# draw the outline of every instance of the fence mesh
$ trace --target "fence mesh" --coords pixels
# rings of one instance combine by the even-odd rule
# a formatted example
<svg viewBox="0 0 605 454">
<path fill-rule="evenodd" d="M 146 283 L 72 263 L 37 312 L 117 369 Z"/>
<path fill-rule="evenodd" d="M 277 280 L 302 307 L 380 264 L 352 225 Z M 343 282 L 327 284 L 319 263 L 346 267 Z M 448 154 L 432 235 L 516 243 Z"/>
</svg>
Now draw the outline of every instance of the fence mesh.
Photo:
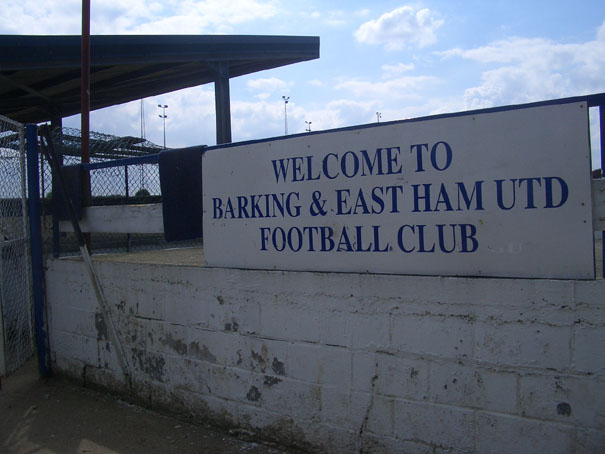
<svg viewBox="0 0 605 454">
<path fill-rule="evenodd" d="M 92 205 L 141 204 L 162 202 L 158 164 L 136 164 L 132 165 L 94 170 L 90 171 Z M 92 233 L 91 238 L 91 249 L 95 253 L 125 252 L 180 247 L 201 246 L 201 240 L 166 243 L 163 234 L 137 234 Z M 137 137 L 120 137 L 94 132 L 90 132 L 90 162 L 95 163 L 104 161 L 159 153 L 163 147 Z M 57 227 L 52 216 L 52 200 L 53 194 L 51 169 L 49 164 L 43 160 L 41 169 L 44 227 L 43 237 L 47 253 L 54 251 L 55 255 L 71 255 L 79 253 L 76 237 L 73 233 L 57 233 Z M 79 129 L 63 128 L 53 130 L 51 137 L 55 151 L 59 154 L 64 165 L 79 164 L 81 160 L 81 137 Z"/>
<path fill-rule="evenodd" d="M 2 356 L 0 360 L 0 372 L 7 375 L 13 373 L 34 353 L 33 330 L 33 321 L 30 276 L 28 234 L 27 219 L 25 213 L 25 188 L 24 131 L 23 126 L 0 115 L 0 288 L 0 352 Z"/>
</svg>

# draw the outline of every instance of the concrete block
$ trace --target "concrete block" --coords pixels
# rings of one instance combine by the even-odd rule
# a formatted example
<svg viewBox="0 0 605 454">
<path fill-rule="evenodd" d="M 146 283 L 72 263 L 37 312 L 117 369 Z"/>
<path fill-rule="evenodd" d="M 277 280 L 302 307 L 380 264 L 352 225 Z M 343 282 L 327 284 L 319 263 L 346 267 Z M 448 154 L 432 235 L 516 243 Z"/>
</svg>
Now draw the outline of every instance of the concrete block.
<svg viewBox="0 0 605 454">
<path fill-rule="evenodd" d="M 518 407 L 517 398 L 517 374 L 470 364 L 451 362 L 435 361 L 431 363 L 430 374 L 430 400 L 439 403 L 509 413 L 516 413 Z"/>
<path fill-rule="evenodd" d="M 250 379 L 250 373 L 239 369 L 216 365 L 203 361 L 190 360 L 194 376 L 194 383 L 192 383 L 191 390 L 199 393 L 236 401 L 245 399 L 246 394 L 249 388 L 248 383 Z"/>
<path fill-rule="evenodd" d="M 475 359 L 499 365 L 518 366 L 527 366 L 556 369 L 567 369 L 570 365 L 571 359 L 570 344 L 571 328 L 544 325 L 539 323 L 521 324 L 514 323 L 510 324 L 482 323 L 477 323 L 475 330 Z"/>
<path fill-rule="evenodd" d="M 193 327 L 188 327 L 188 356 L 192 359 L 232 367 L 236 367 L 242 364 L 243 360 L 242 352 L 243 346 L 242 337 L 236 334 L 228 333 Z"/>
<path fill-rule="evenodd" d="M 99 332 L 98 319 L 99 313 L 86 310 L 82 310 L 71 306 L 59 306 L 50 312 L 49 322 L 50 328 L 79 335 L 90 337 L 96 334 L 96 337 L 103 336 L 104 332 Z"/>
<path fill-rule="evenodd" d="M 98 360 L 99 368 L 103 368 L 112 374 L 120 378 L 120 380 L 124 380 L 126 374 L 130 371 L 132 366 L 128 362 L 128 355 L 125 354 L 126 370 L 124 370 L 118 358 L 118 349 L 113 347 L 115 346 L 108 341 L 100 340 L 97 343 Z M 125 353 L 130 350 L 122 344 Z"/>
<path fill-rule="evenodd" d="M 476 422 L 477 430 L 476 452 L 484 454 L 533 454 L 538 453 L 561 454 L 568 454 L 574 452 L 574 429 L 569 426 L 513 416 L 478 412 Z"/>
<path fill-rule="evenodd" d="M 215 305 L 219 305 L 214 297 L 208 298 L 207 296 L 198 294 L 191 291 L 187 295 L 183 295 L 179 298 L 167 299 L 164 304 L 165 321 L 179 324 L 206 327 L 210 327 L 213 320 L 217 317 Z M 223 319 L 222 314 L 217 318 Z M 221 313 L 225 312 L 224 307 Z"/>
<path fill-rule="evenodd" d="M 473 324 L 466 320 L 453 317 L 421 316 L 393 316 L 391 324 L 392 348 L 403 352 L 421 355 L 426 354 L 442 357 L 456 358 L 461 357 L 471 357 L 473 352 Z"/>
<path fill-rule="evenodd" d="M 356 350 L 366 350 L 387 349 L 390 345 L 390 316 L 388 312 L 367 315 L 365 314 L 354 314 L 351 318 L 350 322 L 351 336 L 351 347 Z"/>
<path fill-rule="evenodd" d="M 261 375 L 291 376 L 291 372 L 288 359 L 290 344 L 284 341 L 245 336 L 241 336 L 241 348 L 235 352 L 238 359 L 238 366 L 245 369 Z M 240 356 L 243 360 L 240 362 Z"/>
<path fill-rule="evenodd" d="M 293 343 L 288 345 L 288 354 L 286 370 L 288 376 L 311 383 L 316 383 L 326 385 L 338 385 L 343 389 L 349 389 L 351 384 L 352 368 L 352 355 L 350 351 L 344 348 L 315 344 Z"/>
<path fill-rule="evenodd" d="M 168 376 L 169 372 L 166 367 L 166 358 L 161 354 L 135 348 L 133 348 L 126 351 L 128 358 L 127 360 L 132 368 L 133 379 L 142 382 L 156 381 L 162 383 L 166 382 L 169 378 Z"/>
<path fill-rule="evenodd" d="M 281 299 L 275 295 L 273 303 L 263 302 L 260 307 L 261 313 L 259 336 L 298 342 L 319 342 L 321 338 L 320 321 L 321 323 L 321 312 L 299 307 Z"/>
<path fill-rule="evenodd" d="M 373 435 L 379 437 L 389 437 L 393 436 L 398 437 L 398 428 L 396 424 L 397 418 L 397 403 L 395 399 L 378 395 L 372 394 L 369 396 L 370 400 L 368 408 L 364 417 L 364 421 L 359 432 L 361 438 L 367 434 Z"/>
<path fill-rule="evenodd" d="M 572 366 L 574 370 L 582 372 L 601 373 L 605 373 L 605 326 L 594 326 L 583 324 L 578 324 L 574 326 L 574 338 L 573 359 Z"/>
<path fill-rule="evenodd" d="M 83 262 L 78 259 L 64 259 L 60 260 L 47 261 L 47 274 L 53 274 L 53 279 L 46 279 L 46 288 L 47 298 L 52 300 L 56 306 L 68 306 L 75 307 L 92 312 L 97 311 L 97 302 L 93 291 L 88 282 L 88 276 Z"/>
<path fill-rule="evenodd" d="M 112 313 L 112 319 L 117 330 L 118 336 L 125 348 L 134 348 L 145 349 L 150 340 L 148 326 L 153 321 L 139 318 L 133 315 L 126 315 L 122 316 L 118 313 Z"/>
<path fill-rule="evenodd" d="M 124 263 L 97 262 L 101 282 L 134 373 L 135 393 L 149 402 L 211 418 L 215 422 L 256 428 L 265 435 L 278 434 L 304 451 L 347 452 L 395 452 L 444 454 L 454 452 L 599 452 L 604 443 L 604 391 L 605 312 L 602 305 L 603 281 L 561 281 L 517 279 L 486 279 L 237 270 Z M 107 321 L 96 315 L 99 311 L 82 262 L 75 260 L 50 260 L 47 283 L 52 357 L 58 370 L 81 379 L 88 370 L 88 379 L 119 389 L 121 385 L 116 350 L 108 340 Z"/>
<path fill-rule="evenodd" d="M 61 353 L 61 356 L 70 357 L 83 363 L 95 366 L 99 366 L 99 350 L 96 338 L 94 338 L 57 330 L 53 330 L 51 334 L 51 344 L 56 351 Z"/>
<path fill-rule="evenodd" d="M 522 414 L 531 417 L 576 425 L 587 428 L 605 429 L 605 376 L 578 376 L 546 374 L 542 375 L 531 374 L 521 376 L 519 393 L 520 397 L 520 407 Z"/>
<path fill-rule="evenodd" d="M 352 381 L 351 385 L 353 391 L 360 391 L 368 393 L 373 392 L 375 377 L 377 374 L 377 366 L 376 353 L 362 352 L 354 352 L 352 355 Z"/>
<path fill-rule="evenodd" d="M 420 440 L 428 444 L 453 450 L 455 452 L 472 452 L 474 448 L 474 411 L 451 406 L 415 402 L 404 400 L 395 400 L 394 411 L 394 434 L 397 438 L 407 441 L 416 441 Z"/>
<path fill-rule="evenodd" d="M 165 363 L 165 370 L 167 371 L 165 384 L 170 387 L 172 393 L 179 389 L 195 392 L 202 393 L 206 390 L 200 387 L 200 383 L 196 381 L 200 376 L 193 372 L 195 371 L 195 366 L 191 364 L 191 360 L 182 356 L 164 355 Z"/>
<path fill-rule="evenodd" d="M 196 401 L 201 399 L 202 407 L 206 414 L 206 418 L 210 419 L 227 427 L 234 426 L 237 422 L 238 409 L 239 405 L 238 403 L 228 399 L 205 394 L 202 396 L 197 396 L 194 394 L 190 397 L 194 397 Z"/>
<path fill-rule="evenodd" d="M 392 355 L 376 353 L 376 378 L 374 381 L 374 392 L 378 394 L 413 400 L 422 401 L 428 399 L 429 391 L 429 364 L 426 360 L 402 358 Z"/>
<path fill-rule="evenodd" d="M 576 453 L 589 454 L 602 454 L 605 447 L 605 429 L 598 430 L 588 429 L 579 429 L 576 438 Z"/>
<path fill-rule="evenodd" d="M 266 383 L 266 376 L 255 374 L 254 380 L 248 382 L 245 389 L 240 393 L 236 395 L 239 400 L 248 404 L 256 404 L 264 408 L 269 411 L 281 413 L 284 417 L 290 417 L 310 421 L 318 422 L 320 419 L 320 410 L 322 405 L 321 394 L 321 387 L 318 385 L 290 379 L 286 377 L 280 378 L 278 382 L 274 383 Z"/>
<path fill-rule="evenodd" d="M 147 350 L 151 352 L 156 352 L 161 354 L 172 355 L 187 356 L 189 347 L 189 330 L 186 326 L 175 324 L 170 322 L 156 321 L 151 320 L 146 323 L 147 329 Z"/>
<path fill-rule="evenodd" d="M 200 394 L 188 390 L 178 389 L 173 392 L 175 401 L 180 401 L 188 414 L 196 419 L 210 420 L 216 424 L 225 427 L 230 427 L 237 424 L 237 420 L 238 404 L 230 400 L 205 394 Z"/>
<path fill-rule="evenodd" d="M 319 341 L 323 344 L 334 346 L 346 347 L 350 347 L 352 342 L 352 327 L 354 322 L 354 318 L 350 314 L 345 311 L 334 311 L 322 308 L 323 312 L 323 315 L 320 319 L 320 337 Z M 316 304 L 321 305 L 325 298 L 323 298 Z"/>
<path fill-rule="evenodd" d="M 361 441 L 359 452 L 363 453 L 382 454 L 435 454 L 435 450 L 433 446 L 425 444 L 419 442 L 405 441 L 392 437 L 380 437 L 369 435 L 364 435 Z"/>
<path fill-rule="evenodd" d="M 350 351 L 344 348 L 328 346 L 322 346 L 319 352 L 318 365 L 318 383 L 329 386 L 336 385 L 343 389 L 350 389 L 352 376 L 352 355 Z"/>
<path fill-rule="evenodd" d="M 586 308 L 599 309 L 602 316 L 605 316 L 603 309 L 603 283 L 599 279 L 594 281 L 573 281 L 574 293 L 574 300 L 578 309 Z M 599 323 L 602 323 L 603 318 L 600 318 Z"/>
<path fill-rule="evenodd" d="M 330 437 L 325 437 L 325 432 L 326 426 L 315 424 L 310 424 L 305 421 L 295 419 L 295 424 L 304 434 L 304 440 L 307 441 L 309 446 L 300 446 L 300 452 L 315 452 L 341 454 L 349 454 L 354 452 L 358 452 L 358 432 L 345 429 L 335 426 L 329 426 L 330 433 Z"/>
<path fill-rule="evenodd" d="M 288 346 L 287 368 L 289 377 L 311 383 L 320 383 L 320 352 L 323 347 L 319 344 L 293 343 Z"/>
<path fill-rule="evenodd" d="M 321 386 L 321 418 L 323 422 L 359 433 L 365 423 L 365 419 L 369 411 L 372 395 L 364 393 L 353 393 L 343 390 L 337 386 Z"/>
<path fill-rule="evenodd" d="M 231 299 L 226 303 L 225 314 L 222 329 L 231 332 L 238 332 L 242 334 L 256 334 L 260 332 L 261 326 L 261 317 L 260 304 L 252 298 L 241 295 L 240 297 Z"/>
</svg>

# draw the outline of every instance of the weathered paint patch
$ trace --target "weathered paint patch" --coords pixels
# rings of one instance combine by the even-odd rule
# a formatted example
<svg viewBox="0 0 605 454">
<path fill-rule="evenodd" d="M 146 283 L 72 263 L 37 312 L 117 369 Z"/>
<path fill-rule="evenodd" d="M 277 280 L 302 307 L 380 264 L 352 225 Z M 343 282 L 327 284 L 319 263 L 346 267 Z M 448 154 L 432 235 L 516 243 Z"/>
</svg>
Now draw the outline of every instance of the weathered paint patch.
<svg viewBox="0 0 605 454">
<path fill-rule="evenodd" d="M 213 363 L 217 363 L 217 359 L 215 355 L 210 351 L 206 345 L 200 346 L 198 341 L 193 341 L 189 345 L 190 356 L 196 359 L 207 361 Z"/>
<path fill-rule="evenodd" d="M 97 312 L 96 314 L 95 312 L 95 328 L 97 332 L 97 340 L 108 340 L 108 336 L 107 325 L 105 321 L 104 317 L 102 313 Z"/>
<path fill-rule="evenodd" d="M 278 375 L 285 375 L 285 368 L 284 363 L 278 360 L 278 358 L 274 358 L 273 360 L 272 367 L 273 372 Z"/>
<path fill-rule="evenodd" d="M 273 376 L 265 375 L 264 379 L 263 384 L 269 387 L 270 387 L 279 383 L 282 382 L 282 379 Z"/>
<path fill-rule="evenodd" d="M 563 402 L 557 404 L 557 408 L 556 406 L 558 416 L 559 415 L 566 416 L 570 416 L 572 411 L 571 412 L 571 407 L 569 403 Z"/>
<path fill-rule="evenodd" d="M 164 345 L 169 347 L 175 351 L 178 354 L 183 356 L 187 354 L 187 344 L 180 339 L 175 339 L 169 331 L 165 337 L 160 339 L 160 342 Z"/>
<path fill-rule="evenodd" d="M 238 332 L 239 326 L 239 325 L 236 320 L 232 320 L 232 322 L 230 323 L 225 323 L 225 328 L 224 326 L 225 331 Z"/>
<path fill-rule="evenodd" d="M 140 349 L 132 349 L 132 354 L 133 362 L 138 368 L 141 371 L 147 375 L 152 379 L 161 382 L 165 382 L 165 360 L 163 356 L 155 355 Z"/>
<path fill-rule="evenodd" d="M 268 351 L 267 346 L 263 344 L 261 348 L 261 352 L 260 354 L 251 349 L 251 367 L 254 369 L 258 367 L 262 372 L 265 372 L 268 362 Z"/>
<path fill-rule="evenodd" d="M 246 398 L 250 401 L 255 402 L 259 400 L 261 396 L 260 392 L 256 386 L 251 386 L 246 396 Z"/>
</svg>

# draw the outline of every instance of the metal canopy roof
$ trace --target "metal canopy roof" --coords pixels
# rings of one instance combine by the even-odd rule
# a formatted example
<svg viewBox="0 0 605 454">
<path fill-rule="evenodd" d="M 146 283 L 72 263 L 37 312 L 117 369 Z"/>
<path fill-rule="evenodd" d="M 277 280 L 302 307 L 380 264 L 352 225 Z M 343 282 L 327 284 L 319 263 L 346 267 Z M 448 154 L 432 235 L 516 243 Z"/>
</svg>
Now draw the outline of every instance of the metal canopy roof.
<svg viewBox="0 0 605 454">
<path fill-rule="evenodd" d="M 224 109 L 225 95 L 229 113 L 228 78 L 299 62 L 319 58 L 319 37 L 282 36 L 188 35 L 111 36 L 99 35 L 90 37 L 91 56 L 90 85 L 92 110 L 212 82 L 227 84 L 226 93 L 221 87 L 222 95 L 217 95 L 217 128 L 219 112 Z M 34 36 L 0 35 L 0 114 L 23 123 L 36 123 L 80 113 L 80 53 L 81 39 L 79 35 L 61 36 Z"/>
</svg>

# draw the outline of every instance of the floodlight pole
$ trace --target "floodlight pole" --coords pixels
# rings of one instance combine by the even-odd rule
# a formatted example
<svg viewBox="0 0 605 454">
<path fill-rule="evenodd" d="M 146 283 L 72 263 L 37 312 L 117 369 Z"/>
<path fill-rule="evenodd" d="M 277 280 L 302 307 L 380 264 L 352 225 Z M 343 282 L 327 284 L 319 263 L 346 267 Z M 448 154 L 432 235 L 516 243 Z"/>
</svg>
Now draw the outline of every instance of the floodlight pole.
<svg viewBox="0 0 605 454">
<path fill-rule="evenodd" d="M 285 122 L 285 135 L 289 134 L 288 133 L 287 111 L 287 105 L 290 98 L 291 97 L 282 96 L 283 101 L 284 99 L 284 104 Z"/>
<path fill-rule="evenodd" d="M 81 163 L 86 164 L 90 162 L 90 149 L 89 145 L 90 131 L 89 113 L 90 111 L 90 0 L 82 0 L 82 23 L 81 46 L 81 91 L 80 95 L 81 101 Z M 90 173 L 87 171 L 83 171 L 81 184 L 82 198 L 82 206 L 85 207 L 91 206 L 92 199 L 91 192 Z M 91 237 L 90 233 L 85 233 L 84 238 L 88 250 L 91 251 Z"/>
<path fill-rule="evenodd" d="M 90 96 L 90 0 L 82 0 L 82 24 L 81 47 L 81 163 L 90 163 L 89 136 L 89 126 Z"/>
<path fill-rule="evenodd" d="M 166 121 L 167 115 L 165 114 L 165 110 L 168 106 L 166 105 L 158 104 L 158 107 L 162 109 L 162 114 L 158 116 L 163 119 L 163 139 L 164 149 L 166 149 Z"/>
<path fill-rule="evenodd" d="M 380 119 L 382 115 L 380 112 L 376 112 L 377 120 L 378 124 L 380 121 Z"/>
<path fill-rule="evenodd" d="M 306 125 L 307 123 L 307 128 L 306 130 L 307 132 L 311 132 L 311 126 L 312 122 L 310 121 L 305 121 Z"/>
</svg>

